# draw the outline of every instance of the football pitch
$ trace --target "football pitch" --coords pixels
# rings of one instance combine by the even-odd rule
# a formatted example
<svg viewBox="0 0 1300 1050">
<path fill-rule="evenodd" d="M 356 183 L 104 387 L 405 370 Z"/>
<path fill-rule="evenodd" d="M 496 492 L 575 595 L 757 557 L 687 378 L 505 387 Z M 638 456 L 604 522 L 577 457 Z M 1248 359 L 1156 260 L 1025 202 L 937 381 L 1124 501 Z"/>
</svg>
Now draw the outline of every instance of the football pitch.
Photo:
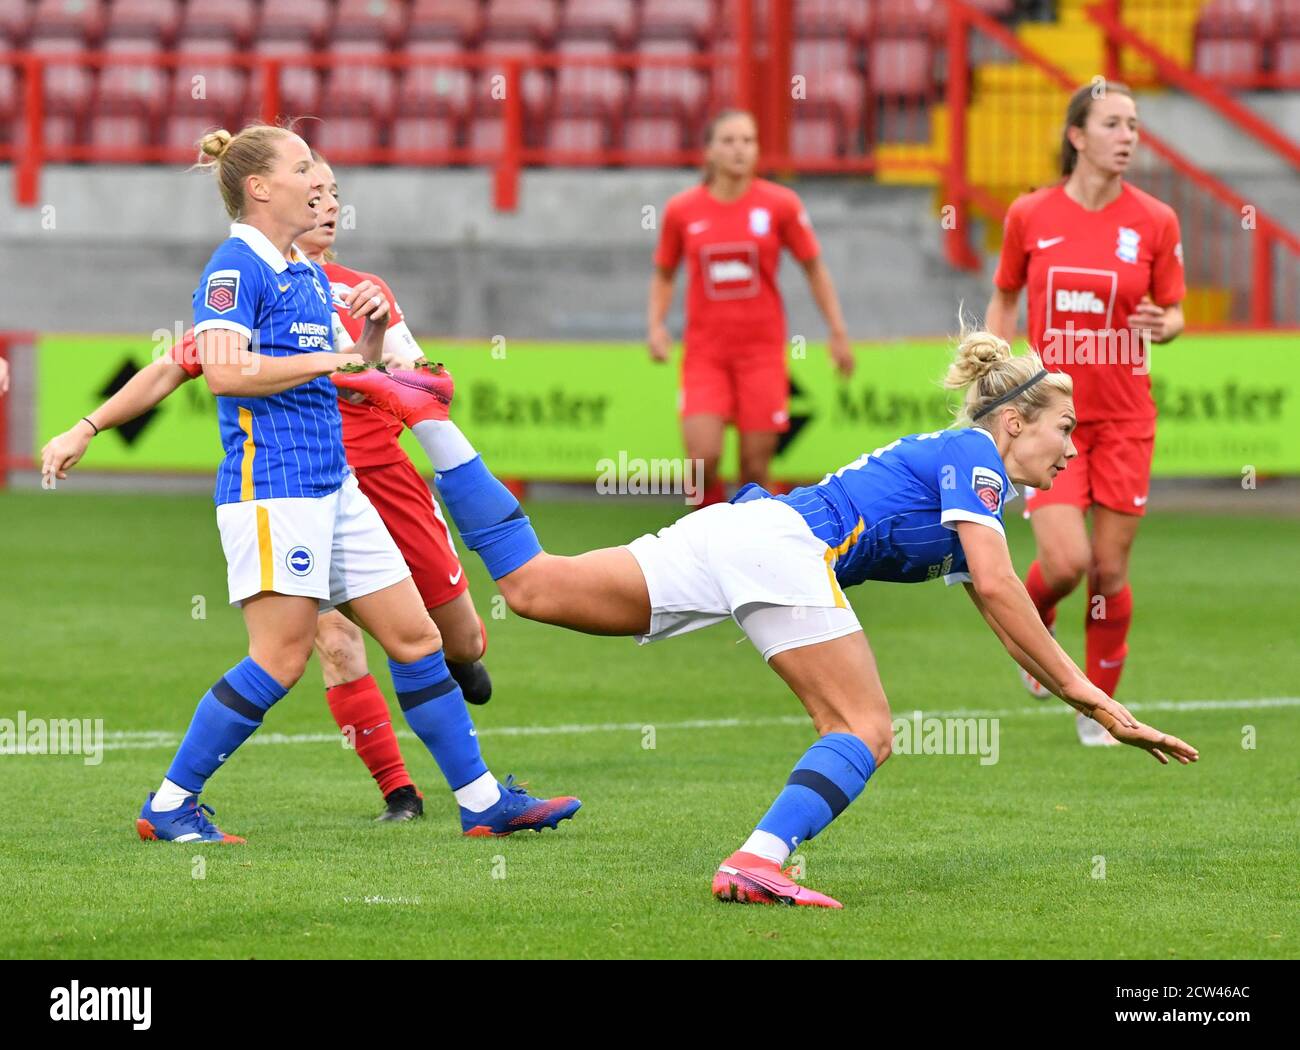
<svg viewBox="0 0 1300 1050">
<path fill-rule="evenodd" d="M 133 824 L 146 792 L 157 787 L 199 696 L 246 651 L 241 617 L 225 603 L 225 565 L 207 496 L 82 494 L 72 481 L 54 493 L 0 492 L 0 719 L 102 719 L 104 750 L 96 755 L 0 754 L 1 956 L 9 958 L 880 957 L 1296 958 L 1300 807 L 1300 658 L 1295 587 L 1300 571 L 1295 519 L 1151 514 L 1137 540 L 1132 575 L 1136 607 L 1129 663 L 1119 696 L 1138 716 L 1200 748 L 1198 765 L 1164 767 L 1133 748 L 1082 749 L 1063 703 L 1034 701 L 960 587 L 868 584 L 849 592 L 875 651 L 895 718 L 970 714 L 997 728 L 995 753 L 894 755 L 832 828 L 800 850 L 807 883 L 845 902 L 843 911 L 748 907 L 714 902 L 708 888 L 717 863 L 744 840 L 814 736 L 799 704 L 730 623 L 649 647 L 532 624 L 507 612 L 475 557 L 465 564 L 487 625 L 495 698 L 473 712 L 491 770 L 525 779 L 536 794 L 578 794 L 584 809 L 557 830 L 493 840 L 465 839 L 434 762 L 394 712 L 408 766 L 426 797 L 426 819 L 396 826 L 373 823 L 382 801 L 360 760 L 343 746 L 326 707 L 317 662 L 204 794 L 223 829 L 248 838 L 246 846 L 141 843 Z M 627 501 L 529 504 L 542 542 L 559 554 L 619 543 L 671 521 L 682 507 Z M 1076 592 L 1061 608 L 1060 639 L 1081 664 L 1084 597 Z M 1028 526 L 1015 516 L 1008 537 L 1022 571 L 1033 552 Z M 392 702 L 384 657 L 371 644 L 371 668 Z"/>
</svg>

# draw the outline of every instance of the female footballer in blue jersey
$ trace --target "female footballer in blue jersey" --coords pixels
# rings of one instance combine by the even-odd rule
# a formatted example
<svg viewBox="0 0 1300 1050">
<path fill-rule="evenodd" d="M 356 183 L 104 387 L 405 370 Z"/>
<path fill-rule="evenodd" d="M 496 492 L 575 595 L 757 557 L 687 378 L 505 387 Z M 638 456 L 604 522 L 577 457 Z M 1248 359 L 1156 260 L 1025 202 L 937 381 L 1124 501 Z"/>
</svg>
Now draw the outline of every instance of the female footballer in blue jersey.
<svg viewBox="0 0 1300 1050">
<path fill-rule="evenodd" d="M 535 800 L 515 784 L 500 785 L 484 764 L 460 688 L 448 672 L 439 637 L 397 547 L 345 462 L 336 389 L 328 378 L 339 366 L 380 360 L 389 306 L 378 285 L 360 281 L 346 299 L 352 316 L 366 321 L 352 354 L 333 353 L 333 307 L 325 273 L 297 250 L 293 239 L 315 228 L 324 185 L 307 144 L 287 129 L 255 124 L 234 136 L 223 130 L 206 135 L 199 146 L 215 173 L 232 224 L 230 237 L 212 255 L 194 295 L 195 336 L 206 382 L 216 396 L 224 456 L 216 481 L 217 518 L 227 562 L 230 602 L 241 607 L 249 635 L 249 655 L 205 693 L 160 789 L 148 796 L 136 824 L 141 838 L 177 841 L 244 841 L 219 831 L 197 798 L 211 776 L 260 725 L 267 710 L 298 681 L 311 654 L 319 610 L 337 606 L 375 638 L 387 653 L 398 700 L 412 729 L 429 748 L 457 798 L 466 834 L 489 835 L 558 824 L 578 810 L 578 799 Z"/>
<path fill-rule="evenodd" d="M 466 444 L 451 441 L 452 422 L 441 422 L 442 434 L 411 427 L 435 465 L 441 495 L 467 546 L 478 551 L 512 609 L 525 617 L 594 634 L 633 635 L 644 644 L 733 618 L 803 703 L 819 734 L 750 838 L 719 867 L 712 890 L 720 900 L 839 907 L 838 901 L 793 882 L 780 868 L 794 848 L 822 831 L 863 789 L 892 747 L 892 718 L 870 647 L 842 588 L 870 580 L 911 583 L 935 579 L 964 583 L 971 599 L 1013 658 L 1069 705 L 1101 723 L 1120 741 L 1144 749 L 1163 763 L 1196 761 L 1196 749 L 1139 721 L 1089 681 L 1049 634 L 1012 566 L 1001 517 L 1014 482 L 1046 489 L 1074 455 L 1071 378 L 1046 371 L 1035 354 L 1012 358 L 1007 342 L 985 332 L 964 335 L 944 385 L 967 391 L 957 425 L 945 431 L 903 437 L 858 459 L 815 484 L 776 498 L 752 485 L 729 503 L 706 508 L 625 546 L 565 557 L 543 553 L 521 508 Z M 418 376 L 361 374 L 354 387 L 400 416 L 401 396 L 386 394 L 386 387 L 415 388 Z"/>
</svg>

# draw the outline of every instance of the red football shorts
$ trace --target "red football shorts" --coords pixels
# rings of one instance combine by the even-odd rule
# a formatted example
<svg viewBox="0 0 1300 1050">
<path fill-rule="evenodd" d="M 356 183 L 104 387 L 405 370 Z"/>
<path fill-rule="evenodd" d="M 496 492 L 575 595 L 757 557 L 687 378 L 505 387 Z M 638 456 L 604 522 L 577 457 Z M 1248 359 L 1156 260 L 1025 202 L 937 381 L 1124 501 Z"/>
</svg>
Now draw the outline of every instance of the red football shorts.
<svg viewBox="0 0 1300 1050">
<path fill-rule="evenodd" d="M 427 484 L 407 457 L 388 465 L 355 470 L 360 490 L 371 500 L 409 567 L 426 608 L 433 608 L 449 602 L 466 591 L 468 584 L 442 513 Z"/>
<path fill-rule="evenodd" d="M 730 347 L 725 350 L 688 346 L 683 358 L 680 415 L 684 417 L 701 414 L 717 415 L 736 425 L 738 430 L 746 432 L 785 432 L 789 426 L 788 407 L 789 383 L 783 344 L 765 344 L 751 347 Z"/>
<path fill-rule="evenodd" d="M 1030 490 L 1026 495 L 1026 515 L 1039 507 L 1061 504 L 1076 506 L 1085 511 L 1095 504 L 1120 513 L 1141 516 L 1145 514 L 1153 456 L 1155 420 L 1081 422 L 1074 431 L 1073 438 L 1078 454 L 1056 478 L 1050 490 Z"/>
</svg>

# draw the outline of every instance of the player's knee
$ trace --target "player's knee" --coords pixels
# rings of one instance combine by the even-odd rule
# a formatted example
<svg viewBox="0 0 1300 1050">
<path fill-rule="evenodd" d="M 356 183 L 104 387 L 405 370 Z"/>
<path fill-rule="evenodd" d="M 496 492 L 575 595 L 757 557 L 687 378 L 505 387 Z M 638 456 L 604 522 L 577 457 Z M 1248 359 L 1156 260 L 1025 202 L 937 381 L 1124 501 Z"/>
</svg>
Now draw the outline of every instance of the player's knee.
<svg viewBox="0 0 1300 1050">
<path fill-rule="evenodd" d="M 1064 589 L 1076 585 L 1090 569 L 1090 553 L 1085 549 L 1076 551 L 1067 549 L 1041 553 L 1040 566 L 1048 584 L 1055 590 Z"/>
<path fill-rule="evenodd" d="M 1119 592 L 1127 584 L 1127 565 L 1125 559 L 1108 556 L 1102 556 L 1095 559 L 1089 571 L 1093 592 L 1108 596 Z"/>
<path fill-rule="evenodd" d="M 351 682 L 364 676 L 368 671 L 363 638 L 359 630 L 345 620 L 343 625 L 326 625 L 323 621 L 318 630 L 316 641 L 316 648 L 320 658 L 326 682 Z"/>
<path fill-rule="evenodd" d="M 432 619 L 427 616 L 405 625 L 395 636 L 385 640 L 384 647 L 390 659 L 399 663 L 412 663 L 442 649 L 442 637 Z"/>
<path fill-rule="evenodd" d="M 457 624 L 455 628 L 442 633 L 442 641 L 446 657 L 450 662 L 471 663 L 478 660 L 483 654 L 484 650 L 482 630 L 476 618 L 472 623 Z"/>
<path fill-rule="evenodd" d="M 277 645 L 273 647 L 250 647 L 249 655 L 257 664 L 286 689 L 291 688 L 303 675 L 311 650 L 310 646 Z"/>
<path fill-rule="evenodd" d="M 894 739 L 892 721 L 885 717 L 872 719 L 858 727 L 854 733 L 870 750 L 875 761 L 876 770 L 891 756 Z"/>
</svg>

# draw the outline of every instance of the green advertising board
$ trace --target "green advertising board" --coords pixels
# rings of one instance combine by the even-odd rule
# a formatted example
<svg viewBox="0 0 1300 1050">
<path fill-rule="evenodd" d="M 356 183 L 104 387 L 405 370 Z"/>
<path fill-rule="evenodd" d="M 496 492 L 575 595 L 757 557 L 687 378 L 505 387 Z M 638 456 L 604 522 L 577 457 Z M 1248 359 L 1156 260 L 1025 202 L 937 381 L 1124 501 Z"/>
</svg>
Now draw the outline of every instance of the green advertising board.
<svg viewBox="0 0 1300 1050">
<path fill-rule="evenodd" d="M 426 354 L 444 360 L 457 379 L 453 416 L 499 475 L 537 480 L 593 481 L 607 459 L 664 459 L 682 456 L 677 417 L 677 368 L 651 362 L 642 344 L 547 344 L 498 340 L 494 345 L 425 341 Z M 1238 476 L 1247 465 L 1263 475 L 1300 474 L 1300 381 L 1293 366 L 1299 339 L 1282 333 L 1188 335 L 1152 353 L 1153 386 L 1160 411 L 1154 469 L 1156 476 Z M 950 421 L 949 397 L 939 385 L 950 352 L 942 342 L 859 344 L 857 374 L 847 383 L 836 376 L 820 346 L 790 361 L 792 427 L 774 464 L 774 477 L 783 481 L 811 480 L 903 434 L 942 428 Z M 40 338 L 37 362 L 36 448 L 99 404 L 165 346 L 144 336 L 59 335 Z M 89 469 L 212 471 L 220 455 L 213 398 L 202 381 L 186 383 L 146 419 L 95 440 L 83 463 Z M 427 465 L 413 443 L 407 448 L 422 470 Z M 723 463 L 734 476 L 734 446 Z"/>
</svg>

